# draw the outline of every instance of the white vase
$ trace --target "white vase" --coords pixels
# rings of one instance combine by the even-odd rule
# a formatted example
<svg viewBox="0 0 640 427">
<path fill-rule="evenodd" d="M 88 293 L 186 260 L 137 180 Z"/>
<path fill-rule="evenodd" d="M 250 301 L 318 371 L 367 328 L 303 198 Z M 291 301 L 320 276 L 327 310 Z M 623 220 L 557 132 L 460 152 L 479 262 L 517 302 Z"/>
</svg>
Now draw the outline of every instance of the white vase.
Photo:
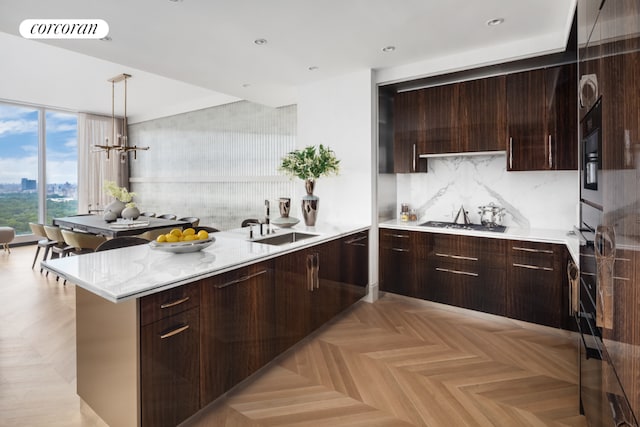
<svg viewBox="0 0 640 427">
<path fill-rule="evenodd" d="M 136 207 L 127 207 L 122 210 L 121 215 L 123 219 L 133 220 L 137 219 L 140 215 L 140 210 Z"/>
<path fill-rule="evenodd" d="M 122 210 L 126 207 L 125 203 L 121 201 L 116 199 L 110 203 L 105 207 L 104 211 L 110 211 L 116 214 L 117 217 L 120 217 L 121 215 Z"/>
</svg>

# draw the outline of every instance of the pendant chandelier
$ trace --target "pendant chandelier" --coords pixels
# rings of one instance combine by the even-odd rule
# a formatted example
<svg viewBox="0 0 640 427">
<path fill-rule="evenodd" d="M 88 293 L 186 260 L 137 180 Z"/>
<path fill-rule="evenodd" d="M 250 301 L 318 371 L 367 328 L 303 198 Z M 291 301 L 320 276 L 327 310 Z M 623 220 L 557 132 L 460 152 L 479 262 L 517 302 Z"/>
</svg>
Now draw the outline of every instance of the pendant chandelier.
<svg viewBox="0 0 640 427">
<path fill-rule="evenodd" d="M 111 116 L 112 120 L 111 137 L 111 143 L 109 137 L 105 137 L 105 145 L 94 145 L 98 152 L 106 152 L 107 161 L 110 159 L 111 150 L 120 153 L 121 162 L 125 162 L 127 153 L 132 151 L 134 155 L 134 159 L 137 159 L 137 150 L 148 150 L 150 147 L 139 147 L 135 145 L 131 146 L 128 144 L 127 127 L 127 80 L 133 76 L 123 73 L 107 80 L 111 83 L 112 88 L 111 92 L 112 98 L 111 108 L 112 112 Z M 122 133 L 116 133 L 115 116 L 115 83 L 124 82 L 124 107 L 123 128 Z"/>
</svg>

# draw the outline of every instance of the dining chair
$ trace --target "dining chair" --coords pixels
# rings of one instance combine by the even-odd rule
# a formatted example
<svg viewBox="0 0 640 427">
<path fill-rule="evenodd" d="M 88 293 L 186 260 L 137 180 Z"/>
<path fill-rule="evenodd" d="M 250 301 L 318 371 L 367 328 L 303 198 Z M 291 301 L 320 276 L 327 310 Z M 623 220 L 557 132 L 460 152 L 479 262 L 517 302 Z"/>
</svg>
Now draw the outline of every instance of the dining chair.
<svg viewBox="0 0 640 427">
<path fill-rule="evenodd" d="M 68 255 L 74 248 L 65 243 L 64 238 L 59 227 L 55 226 L 43 225 L 45 232 L 48 239 L 57 243 L 51 246 L 51 258 L 64 257 Z"/>
<path fill-rule="evenodd" d="M 198 226 L 200 222 L 200 218 L 196 217 L 182 217 L 184 218 L 179 218 L 180 221 L 187 221 L 191 222 L 191 227 L 193 227 L 194 228 Z"/>
<path fill-rule="evenodd" d="M 61 232 L 63 236 L 65 243 L 73 248 L 68 254 L 77 255 L 93 252 L 98 246 L 106 241 L 106 237 L 91 234 L 78 232 L 62 229 Z"/>
<path fill-rule="evenodd" d="M 163 229 L 158 229 L 147 231 L 136 236 L 140 237 L 149 241 L 156 240 L 159 235 L 168 233 L 174 228 L 161 228 Z"/>
<path fill-rule="evenodd" d="M 157 216 L 155 212 L 143 212 L 139 214 L 141 215 L 139 216 L 149 217 L 149 218 Z"/>
<path fill-rule="evenodd" d="M 158 215 L 157 218 L 167 219 L 172 220 L 176 220 L 177 218 L 177 216 L 173 214 L 164 214 L 162 215 Z"/>
<path fill-rule="evenodd" d="M 106 241 L 100 244 L 94 251 L 97 252 L 109 250 L 131 246 L 140 245 L 149 243 L 149 240 L 145 239 L 141 237 L 133 236 L 124 236 L 122 237 L 116 237 L 112 239 Z"/>
<path fill-rule="evenodd" d="M 220 230 L 213 227 L 205 226 L 195 226 L 197 227 L 193 227 L 197 235 L 198 232 L 203 230 L 208 232 L 209 233 L 219 232 Z"/>
<path fill-rule="evenodd" d="M 46 234 L 43 224 L 30 222 L 29 225 L 32 232 L 34 236 L 40 238 L 37 243 L 37 247 L 35 255 L 33 261 L 32 265 L 32 269 L 34 268 L 41 248 L 44 248 L 44 252 L 43 254 L 42 261 L 46 261 L 50 251 L 51 247 L 56 245 L 57 242 L 49 239 Z M 42 274 L 43 269 L 40 267 L 40 271 Z"/>
</svg>

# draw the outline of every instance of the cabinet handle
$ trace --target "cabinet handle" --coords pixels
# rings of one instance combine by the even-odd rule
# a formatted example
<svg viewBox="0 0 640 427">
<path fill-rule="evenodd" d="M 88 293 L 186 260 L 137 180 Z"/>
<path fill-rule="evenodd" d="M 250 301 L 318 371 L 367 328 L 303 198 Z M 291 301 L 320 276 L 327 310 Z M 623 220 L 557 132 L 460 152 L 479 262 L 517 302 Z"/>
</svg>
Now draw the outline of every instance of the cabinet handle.
<svg viewBox="0 0 640 427">
<path fill-rule="evenodd" d="M 409 238 L 409 235 L 399 234 L 387 233 L 383 234 L 387 237 L 405 238 Z"/>
<path fill-rule="evenodd" d="M 174 336 L 183 332 L 187 330 L 190 326 L 187 324 L 183 324 L 171 330 L 160 335 L 160 339 L 165 339 Z"/>
<path fill-rule="evenodd" d="M 186 302 L 191 298 L 188 296 L 177 300 L 175 300 L 171 302 L 161 304 L 160 307 L 162 309 L 170 308 L 181 304 Z"/>
<path fill-rule="evenodd" d="M 213 286 L 217 289 L 225 288 L 226 287 L 243 282 L 248 280 L 266 273 L 267 271 L 266 269 L 259 272 L 238 278 L 238 279 L 233 280 L 220 284 L 216 284 Z"/>
<path fill-rule="evenodd" d="M 509 169 L 512 169 L 513 157 L 512 146 L 513 138 L 511 137 L 509 137 Z"/>
<path fill-rule="evenodd" d="M 550 135 L 548 135 L 548 146 L 549 154 L 548 158 L 549 168 L 552 168 L 553 166 L 552 144 L 552 136 Z"/>
<path fill-rule="evenodd" d="M 511 264 L 515 267 L 525 268 L 530 269 L 536 270 L 553 271 L 553 268 L 543 267 L 525 264 L 515 263 Z"/>
<path fill-rule="evenodd" d="M 478 277 L 479 275 L 478 273 L 468 272 L 464 271 L 454 270 L 436 267 L 435 270 L 437 271 L 444 272 L 461 275 L 465 275 L 474 277 Z"/>
<path fill-rule="evenodd" d="M 319 289 L 319 253 L 315 252 L 313 260 L 314 264 L 314 275 L 315 289 Z"/>
<path fill-rule="evenodd" d="M 416 145 L 414 142 L 412 149 L 413 158 L 412 161 L 412 171 L 415 172 L 416 172 Z"/>
<path fill-rule="evenodd" d="M 315 252 L 316 253 L 307 254 L 306 264 L 307 262 L 307 290 L 311 292 L 315 289 L 319 289 L 319 253 Z"/>
<path fill-rule="evenodd" d="M 410 252 L 410 250 L 406 249 L 391 247 L 393 248 L 389 248 L 393 251 L 400 252 Z"/>
<path fill-rule="evenodd" d="M 366 236 L 357 237 L 350 240 L 343 242 L 348 245 L 354 244 L 357 242 L 364 240 L 368 238 L 368 236 L 364 235 Z M 364 246 L 363 244 L 362 246 Z"/>
<path fill-rule="evenodd" d="M 538 253 L 553 254 L 553 250 L 539 249 L 527 248 L 521 247 L 517 247 L 513 246 L 512 249 L 517 251 L 521 251 L 534 253 Z"/>
<path fill-rule="evenodd" d="M 454 259 L 465 260 L 478 261 L 478 258 L 474 257 L 463 256 L 446 254 L 440 253 L 435 253 L 436 256 L 445 257 Z"/>
</svg>

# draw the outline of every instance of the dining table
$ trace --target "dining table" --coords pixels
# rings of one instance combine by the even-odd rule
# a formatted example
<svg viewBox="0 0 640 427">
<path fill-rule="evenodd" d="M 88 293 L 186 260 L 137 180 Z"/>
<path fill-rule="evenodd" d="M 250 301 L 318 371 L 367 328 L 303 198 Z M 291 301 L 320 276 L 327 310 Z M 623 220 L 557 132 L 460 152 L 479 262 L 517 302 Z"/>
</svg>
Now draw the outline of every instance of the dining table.
<svg viewBox="0 0 640 427">
<path fill-rule="evenodd" d="M 190 221 L 182 220 L 173 220 L 151 217 L 140 217 L 135 220 L 121 220 L 113 222 L 108 222 L 100 215 L 90 215 L 79 215 L 55 218 L 51 219 L 53 224 L 61 228 L 66 229 L 104 236 L 109 238 L 136 235 L 153 230 L 169 228 L 181 228 L 192 225 Z"/>
</svg>

